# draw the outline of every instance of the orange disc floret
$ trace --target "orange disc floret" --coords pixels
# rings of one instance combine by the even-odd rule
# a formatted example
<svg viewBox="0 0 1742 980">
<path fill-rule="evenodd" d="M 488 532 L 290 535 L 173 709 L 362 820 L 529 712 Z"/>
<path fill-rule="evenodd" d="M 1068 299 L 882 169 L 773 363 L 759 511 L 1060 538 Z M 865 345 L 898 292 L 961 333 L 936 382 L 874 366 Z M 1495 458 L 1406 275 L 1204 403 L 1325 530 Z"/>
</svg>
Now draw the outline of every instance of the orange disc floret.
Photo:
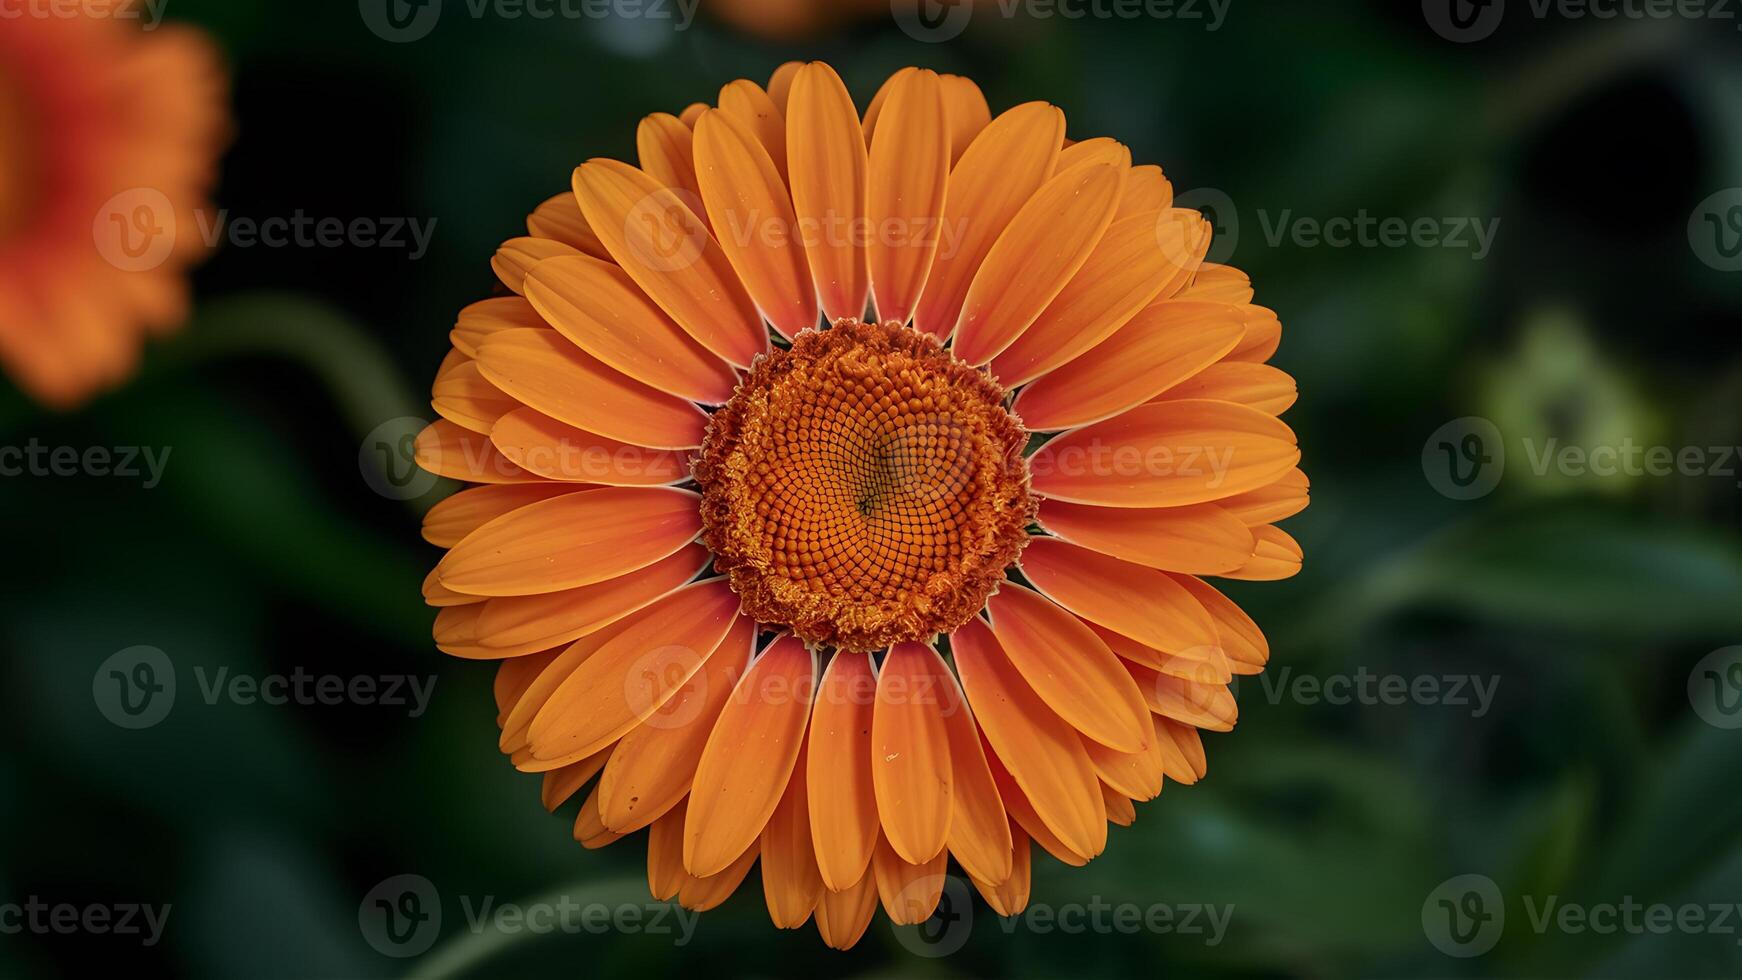
<svg viewBox="0 0 1742 980">
<path fill-rule="evenodd" d="M 730 402 L 713 416 L 693 474 L 703 491 L 703 538 L 739 594 L 746 613 L 760 622 L 785 624 L 808 643 L 867 651 L 952 631 L 980 610 L 1021 551 L 1034 510 L 1023 453 L 1028 433 L 1004 406 L 1005 391 L 983 373 L 958 362 L 932 337 L 893 322 L 877 325 L 841 318 L 830 329 L 801 332 L 790 349 L 761 356 Z"/>
</svg>

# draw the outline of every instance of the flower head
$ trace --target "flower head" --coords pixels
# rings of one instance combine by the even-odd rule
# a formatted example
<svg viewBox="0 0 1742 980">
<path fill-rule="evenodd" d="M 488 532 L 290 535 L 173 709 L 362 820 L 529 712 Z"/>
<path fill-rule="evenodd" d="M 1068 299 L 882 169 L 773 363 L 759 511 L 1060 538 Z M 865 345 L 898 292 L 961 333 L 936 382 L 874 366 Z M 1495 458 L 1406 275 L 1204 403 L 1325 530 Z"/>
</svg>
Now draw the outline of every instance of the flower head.
<svg viewBox="0 0 1742 980">
<path fill-rule="evenodd" d="M 1167 780 L 1189 785 L 1206 773 L 1200 732 L 1234 726 L 1233 676 L 1261 671 L 1269 649 L 1257 625 L 1205 578 L 1280 579 L 1299 569 L 1300 548 L 1275 525 L 1308 502 L 1294 434 L 1277 416 L 1295 400 L 1293 380 L 1268 364 L 1281 328 L 1238 271 L 1204 262 L 1211 228 L 1195 211 L 1173 209 L 1170 183 L 1110 138 L 1067 141 L 1062 112 L 1038 101 L 993 116 L 971 81 L 912 68 L 891 77 L 862 118 L 833 70 L 816 63 L 783 65 L 766 88 L 744 80 L 724 87 L 718 105 L 647 117 L 638 134 L 639 165 L 589 160 L 495 257 L 506 294 L 462 310 L 433 392 L 439 419 L 418 438 L 425 468 L 475 485 L 431 509 L 424 535 L 449 551 L 425 582 L 441 650 L 496 662 L 501 748 L 520 770 L 544 773 L 544 804 L 553 809 L 590 784 L 573 833 L 593 848 L 645 830 L 651 892 L 701 910 L 725 900 L 758 863 L 771 918 L 786 929 L 813 919 L 831 946 L 852 946 L 879 903 L 896 923 L 921 922 L 936 908 L 951 858 L 1001 914 L 1027 904 L 1032 844 L 1073 866 L 1087 863 Z"/>
</svg>

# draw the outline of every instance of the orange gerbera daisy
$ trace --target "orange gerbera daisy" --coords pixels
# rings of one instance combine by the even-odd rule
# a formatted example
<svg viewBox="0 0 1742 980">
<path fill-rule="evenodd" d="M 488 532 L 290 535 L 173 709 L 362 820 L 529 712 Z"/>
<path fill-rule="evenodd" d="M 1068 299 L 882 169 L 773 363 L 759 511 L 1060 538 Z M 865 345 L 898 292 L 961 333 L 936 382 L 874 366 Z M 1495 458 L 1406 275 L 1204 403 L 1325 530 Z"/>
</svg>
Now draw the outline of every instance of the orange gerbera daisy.
<svg viewBox="0 0 1742 980">
<path fill-rule="evenodd" d="M 1206 772 L 1199 732 L 1234 726 L 1233 675 L 1258 673 L 1269 656 L 1264 635 L 1204 577 L 1275 580 L 1299 570 L 1300 548 L 1274 524 L 1308 502 L 1294 434 L 1277 416 L 1295 400 L 1293 379 L 1267 364 L 1281 329 L 1237 270 L 1203 262 L 1211 230 L 1196 212 L 1173 209 L 1170 183 L 1110 138 L 1066 141 L 1063 113 L 1038 101 L 992 116 L 972 81 L 913 68 L 891 77 L 862 119 L 833 69 L 785 64 L 766 88 L 742 79 L 724 87 L 717 106 L 646 117 L 637 136 L 640 166 L 594 158 L 497 253 L 494 266 L 509 294 L 462 310 L 417 453 L 429 471 L 477 484 L 431 509 L 424 535 L 449 551 L 426 581 L 438 647 L 458 657 L 496 660 L 501 747 L 520 770 L 544 773 L 544 804 L 553 809 L 591 782 L 573 832 L 590 849 L 646 829 L 651 892 L 703 910 L 730 896 L 759 859 L 768 909 L 780 928 L 815 920 L 829 945 L 852 946 L 880 901 L 895 923 L 921 922 L 936 908 L 950 855 L 1000 914 L 1016 914 L 1028 900 L 1031 841 L 1067 864 L 1084 865 L 1167 779 L 1192 784 Z"/>
<path fill-rule="evenodd" d="M 185 318 L 187 303 L 186 268 L 205 251 L 193 212 L 203 204 L 227 126 L 223 104 L 227 85 L 214 52 L 202 35 L 185 28 L 140 29 L 148 11 L 134 2 L 109 5 L 38 5 L 7 19 L 0 33 L 0 364 L 26 390 L 48 405 L 69 406 L 127 377 L 135 368 L 142 335 L 171 329 Z"/>
</svg>

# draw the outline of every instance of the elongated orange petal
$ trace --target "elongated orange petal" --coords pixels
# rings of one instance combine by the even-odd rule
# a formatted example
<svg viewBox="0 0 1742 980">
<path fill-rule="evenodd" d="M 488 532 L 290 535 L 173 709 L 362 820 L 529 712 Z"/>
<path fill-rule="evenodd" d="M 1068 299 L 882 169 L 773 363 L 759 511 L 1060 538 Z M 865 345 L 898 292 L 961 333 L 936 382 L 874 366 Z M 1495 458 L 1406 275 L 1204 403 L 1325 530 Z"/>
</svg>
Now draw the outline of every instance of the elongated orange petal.
<svg viewBox="0 0 1742 980">
<path fill-rule="evenodd" d="M 1210 502 L 1268 485 L 1296 466 L 1300 457 L 1293 431 L 1274 417 L 1244 406 L 1211 401 L 1181 401 L 1142 405 L 1112 419 L 1070 431 L 1048 442 L 1030 458 L 1031 486 L 1041 496 L 1080 503 L 1133 508 L 1173 506 Z"/>
<path fill-rule="evenodd" d="M 1085 866 L 1095 855 L 1091 853 L 1081 853 L 1056 834 L 1041 817 L 1032 802 L 988 741 L 984 749 L 988 764 L 1010 817 L 1018 829 L 1012 832 L 1017 836 L 1031 838 L 1050 854 L 1066 865 L 1077 867 Z M 1100 785 L 1097 777 L 1095 784 L 1095 796 L 1104 809 L 1104 797 L 1099 793 Z M 1085 752 L 1084 762 L 1089 765 Z"/>
<path fill-rule="evenodd" d="M 695 125 L 695 156 L 702 197 L 719 245 L 765 319 L 788 338 L 817 323 L 817 302 L 794 209 L 785 183 L 759 139 L 746 125 L 724 110 L 709 110 Z"/>
<path fill-rule="evenodd" d="M 815 655 L 789 635 L 778 640 L 760 655 L 724 707 L 697 766 L 685 832 L 685 865 L 692 874 L 704 877 L 724 869 L 758 838 L 785 789 L 798 756 L 809 717 L 816 669 Z"/>
<path fill-rule="evenodd" d="M 689 793 L 701 754 L 728 698 L 748 667 L 756 639 L 755 623 L 741 615 L 713 655 L 684 683 L 679 692 L 622 738 L 600 781 L 601 816 L 606 825 L 621 833 L 630 833 L 660 818 Z"/>
<path fill-rule="evenodd" d="M 1012 868 L 1002 880 L 983 878 L 970 873 L 970 877 L 976 888 L 991 907 L 1001 916 L 1010 917 L 1021 913 L 1027 907 L 1030 891 L 1031 867 L 1030 837 L 1018 828 L 1006 828 L 1014 839 Z"/>
<path fill-rule="evenodd" d="M 736 597 L 723 581 L 716 579 L 685 587 L 628 618 L 626 626 L 572 671 L 531 721 L 528 732 L 531 759 L 547 765 L 582 758 L 619 739 L 673 697 L 721 644 L 737 612 Z"/>
<path fill-rule="evenodd" d="M 1171 258 L 1155 241 L 1154 213 L 1114 221 L 1079 271 L 1042 312 L 1036 321 L 990 363 L 993 373 L 1006 387 L 1023 384 L 1043 375 L 1103 341 L 1141 312 L 1176 273 Z"/>
<path fill-rule="evenodd" d="M 524 277 L 540 262 L 552 257 L 581 255 L 579 250 L 563 243 L 543 238 L 519 237 L 503 243 L 491 260 L 491 266 L 505 286 L 518 294 L 523 293 Z"/>
<path fill-rule="evenodd" d="M 782 113 L 787 113 L 790 92 L 795 78 L 806 63 L 798 61 L 789 61 L 781 64 L 772 72 L 767 87 L 768 94 Z"/>
<path fill-rule="evenodd" d="M 1012 843 L 1007 814 L 985 758 L 978 729 L 965 696 L 953 675 L 946 675 L 944 714 L 951 756 L 952 806 L 948 845 L 950 852 L 968 873 L 989 881 L 1001 881 L 1011 873 Z"/>
<path fill-rule="evenodd" d="M 1218 644 L 1213 619 L 1183 587 L 1167 574 L 1053 539 L 1036 539 L 1025 550 L 1021 564 L 1024 573 L 1038 590 L 1079 616 L 1165 653 L 1178 654 Z"/>
<path fill-rule="evenodd" d="M 1280 415 L 1293 405 L 1298 396 L 1296 382 L 1287 373 L 1267 364 L 1233 361 L 1225 361 L 1211 365 L 1196 375 L 1156 396 L 1156 400 L 1173 400 L 1185 398 L 1200 398 L 1234 402 L 1252 407 L 1269 414 Z"/>
<path fill-rule="evenodd" d="M 498 709 L 498 726 L 502 724 L 513 707 L 525 693 L 535 679 L 553 660 L 560 651 L 552 650 L 543 653 L 505 660 L 499 664 L 493 687 L 493 692 Z"/>
<path fill-rule="evenodd" d="M 640 487 L 668 486 L 689 479 L 688 455 L 682 452 L 652 449 L 613 440 L 563 423 L 523 406 L 500 417 L 490 430 L 490 441 L 506 458 L 527 471 L 549 480 L 607 486 Z"/>
<path fill-rule="evenodd" d="M 573 832 L 574 839 L 581 843 L 586 849 L 598 849 L 620 840 L 621 836 L 610 831 L 600 822 L 597 803 L 598 795 L 596 789 L 583 803 L 575 821 Z"/>
<path fill-rule="evenodd" d="M 1231 662 L 1219 646 L 1200 646 L 1187 649 L 1178 654 L 1170 654 L 1147 646 L 1095 623 L 1090 623 L 1091 629 L 1121 658 L 1170 675 L 1204 683 L 1227 684 L 1232 678 Z"/>
<path fill-rule="evenodd" d="M 988 602 L 992 630 L 1001 648 L 1036 694 L 1065 721 L 1088 736 L 1123 751 L 1136 751 L 1146 742 L 1143 701 L 1117 658 L 1083 621 L 1040 594 L 1007 582 Z M 1050 543 L 1042 540 L 1031 543 L 1030 548 Z"/>
<path fill-rule="evenodd" d="M 1014 408 L 1031 429 L 1043 431 L 1067 428 L 1102 420 L 1137 405 L 1205 370 L 1234 348 L 1243 335 L 1243 320 L 1237 307 L 1169 302 L 1146 308 L 1107 339 L 1023 389 Z"/>
<path fill-rule="evenodd" d="M 764 146 L 784 182 L 788 173 L 788 161 L 786 128 L 783 114 L 770 95 L 752 80 L 740 79 L 723 86 L 718 99 L 719 109 L 732 115 L 752 132 Z"/>
<path fill-rule="evenodd" d="M 560 421 L 623 442 L 659 449 L 684 449 L 700 446 L 708 417 L 693 404 L 655 390 L 616 371 L 550 330 L 517 330 L 495 333 L 479 347 L 478 364 L 486 380 L 526 405 Z"/>
<path fill-rule="evenodd" d="M 1155 165 L 1142 165 L 1133 168 L 1128 176 L 1115 221 L 1121 221 L 1137 215 L 1151 215 L 1160 210 L 1171 209 L 1173 202 L 1173 189 L 1160 167 Z"/>
<path fill-rule="evenodd" d="M 1218 505 L 1249 526 L 1278 522 L 1301 512 L 1309 504 L 1310 482 L 1306 474 L 1297 468 L 1285 474 L 1276 482 L 1264 487 L 1218 501 Z"/>
<path fill-rule="evenodd" d="M 582 663 L 607 644 L 639 621 L 639 614 L 632 614 L 585 635 L 567 647 L 552 651 L 547 664 L 527 686 L 522 694 L 500 722 L 501 732 L 498 748 L 512 759 L 517 756 L 528 765 L 523 767 L 528 771 L 543 771 L 557 767 L 553 765 L 536 766 L 531 756 L 529 742 L 530 725 L 537 715 L 549 702 L 551 697 Z"/>
<path fill-rule="evenodd" d="M 759 849 L 753 844 L 717 874 L 705 877 L 687 876 L 679 892 L 678 901 L 685 908 L 700 912 L 717 907 L 733 894 L 742 883 L 759 856 Z"/>
<path fill-rule="evenodd" d="M 1073 143 L 1062 150 L 1056 167 L 1061 172 L 1072 167 L 1097 163 L 1110 163 L 1122 168 L 1130 167 L 1132 158 L 1128 147 L 1110 137 L 1097 137 Z"/>
<path fill-rule="evenodd" d="M 786 112 L 786 138 L 793 205 L 798 218 L 809 270 L 824 313 L 830 319 L 864 317 L 869 283 L 864 232 L 861 225 L 866 215 L 868 160 L 857 113 L 847 89 L 833 69 L 821 62 L 810 62 L 795 75 Z"/>
<path fill-rule="evenodd" d="M 442 584 L 456 591 L 492 596 L 531 595 L 560 591 L 614 578 L 663 559 L 696 538 L 700 531 L 699 497 L 689 491 L 661 488 L 600 488 L 534 503 L 489 522 L 456 545 L 440 563 Z"/>
<path fill-rule="evenodd" d="M 985 624 L 974 618 L 952 635 L 952 649 L 962 681 L 984 735 L 1041 821 L 1073 851 L 1086 859 L 1102 852 L 1106 842 L 1105 812 L 1097 778 L 1076 730 L 1064 721 L 1030 688 Z M 1011 795 L 1002 795 L 1007 809 L 1013 806 Z"/>
<path fill-rule="evenodd" d="M 1110 823 L 1124 827 L 1130 826 L 1134 823 L 1136 815 L 1132 800 L 1119 791 L 1104 783 L 1102 787 Z"/>
<path fill-rule="evenodd" d="M 1166 777 L 1189 786 L 1202 778 L 1207 773 L 1207 762 L 1200 735 L 1197 728 L 1158 716 L 1154 719 L 1163 755 Z"/>
<path fill-rule="evenodd" d="M 541 802 L 547 811 L 553 812 L 569 799 L 576 792 L 603 769 L 612 751 L 609 747 L 581 761 L 544 773 L 541 789 Z"/>
<path fill-rule="evenodd" d="M 518 407 L 518 403 L 485 380 L 475 362 L 456 350 L 451 352 L 440 369 L 432 386 L 432 407 L 445 418 L 473 432 L 488 434 L 497 419 Z"/>
<path fill-rule="evenodd" d="M 687 875 L 682 863 L 682 838 L 686 809 L 682 800 L 651 825 L 648 843 L 648 876 L 650 892 L 653 898 L 659 901 L 669 901 L 677 895 Z"/>
<path fill-rule="evenodd" d="M 777 928 L 794 929 L 803 925 L 810 917 L 824 891 L 810 829 L 804 752 L 803 745 L 784 794 L 761 835 L 761 870 L 766 901 L 772 922 Z"/>
<path fill-rule="evenodd" d="M 825 890 L 816 909 L 815 918 L 819 934 L 827 946 L 839 950 L 847 950 L 854 946 L 863 935 L 876 909 L 878 898 L 875 875 L 869 866 L 869 856 L 866 869 L 855 882 L 840 890 Z"/>
<path fill-rule="evenodd" d="M 1196 273 L 1189 286 L 1180 292 L 1176 298 L 1218 302 L 1240 305 L 1250 303 L 1254 295 L 1250 279 L 1244 272 L 1234 267 L 1206 262 Z"/>
<path fill-rule="evenodd" d="M 575 492 L 581 488 L 549 483 L 522 484 L 474 487 L 449 496 L 432 507 L 424 516 L 422 530 L 425 540 L 438 547 L 450 548 L 483 524 L 528 504 L 553 497 Z"/>
<path fill-rule="evenodd" d="M 439 581 L 438 569 L 432 568 L 422 584 L 422 591 L 426 604 L 436 607 L 446 607 L 481 603 L 488 600 L 484 597 L 455 592 L 442 586 Z"/>
<path fill-rule="evenodd" d="M 1231 731 L 1238 718 L 1238 704 L 1227 686 L 1201 684 L 1169 675 L 1156 673 L 1138 665 L 1128 664 L 1152 711 L 1167 718 L 1205 730 L 1216 731 Z"/>
<path fill-rule="evenodd" d="M 1235 603 L 1212 586 L 1195 577 L 1180 575 L 1170 576 L 1192 595 L 1212 618 L 1216 626 L 1218 641 L 1230 661 L 1236 674 L 1258 674 L 1268 661 L 1270 652 L 1268 642 L 1255 622 Z"/>
<path fill-rule="evenodd" d="M 1246 314 L 1246 334 L 1240 345 L 1224 359 L 1231 361 L 1241 361 L 1261 363 L 1273 356 L 1279 347 L 1282 329 L 1280 321 L 1274 312 L 1262 307 L 1248 305 L 1243 307 Z"/>
<path fill-rule="evenodd" d="M 414 458 L 419 467 L 436 475 L 472 483 L 495 484 L 541 483 L 544 479 L 512 463 L 492 446 L 485 435 L 471 431 L 444 418 L 434 421 L 417 435 L 414 445 Z"/>
<path fill-rule="evenodd" d="M 871 282 L 878 319 L 907 322 L 920 298 L 940 243 L 950 232 L 942 224 L 950 162 L 950 136 L 939 76 L 928 70 L 908 69 L 891 81 L 885 125 L 872 141 L 867 206 Z"/>
<path fill-rule="evenodd" d="M 1083 740 L 1085 749 L 1100 779 L 1132 800 L 1152 800 L 1162 789 L 1164 767 L 1159 741 L 1151 727 L 1144 748 L 1137 752 L 1121 753 L 1088 739 Z"/>
<path fill-rule="evenodd" d="M 1037 521 L 1060 539 L 1117 558 L 1158 569 L 1193 574 L 1213 574 L 1242 566 L 1249 560 L 1257 543 L 1244 523 L 1217 504 L 1203 504 L 1184 507 L 1148 509 L 1110 508 L 1048 500 L 1038 507 Z"/>
<path fill-rule="evenodd" d="M 967 77 L 953 74 L 941 74 L 940 79 L 951 136 L 951 163 L 959 161 L 966 150 L 991 121 L 989 106 L 978 85 Z"/>
<path fill-rule="evenodd" d="M 667 113 L 654 113 L 642 119 L 637 128 L 636 141 L 640 169 L 659 182 L 690 197 L 686 202 L 699 214 L 698 205 L 701 193 L 694 162 L 692 129 L 694 120 L 689 123 Z"/>
<path fill-rule="evenodd" d="M 915 925 L 929 919 L 938 906 L 946 879 L 947 855 L 941 851 L 932 859 L 922 862 L 908 862 L 901 857 L 884 838 L 878 842 L 872 864 L 879 896 L 886 913 L 894 925 Z"/>
<path fill-rule="evenodd" d="M 821 877 L 829 889 L 839 892 L 850 887 L 865 874 L 879 830 L 879 816 L 872 773 L 873 747 L 872 730 L 877 682 L 868 653 L 841 651 L 832 658 L 819 688 L 810 727 L 807 758 L 808 808 Z"/>
<path fill-rule="evenodd" d="M 703 112 L 707 111 L 711 106 L 704 102 L 693 102 L 686 106 L 679 114 L 679 118 L 685 125 L 693 128 L 695 122 Z"/>
<path fill-rule="evenodd" d="M 618 264 L 665 313 L 701 345 L 734 366 L 747 368 L 755 355 L 768 350 L 768 335 L 753 301 L 740 282 L 725 255 L 702 222 L 678 194 L 641 171 L 617 161 L 595 158 L 575 170 L 575 193 L 588 220 Z"/>
<path fill-rule="evenodd" d="M 888 843 L 903 860 L 916 864 L 927 862 L 945 848 L 951 819 L 951 754 L 945 719 L 942 714 L 946 668 L 934 649 L 915 643 L 900 643 L 889 649 L 879 677 L 872 729 L 873 762 L 872 776 L 881 824 Z"/>
<path fill-rule="evenodd" d="M 1252 529 L 1257 541 L 1256 553 L 1250 561 L 1236 570 L 1220 573 L 1226 578 L 1257 581 L 1274 581 L 1291 577 L 1301 570 L 1303 559 L 1302 549 L 1296 540 L 1286 532 L 1272 525 L 1263 525 Z"/>
<path fill-rule="evenodd" d="M 946 339 L 957 325 L 970 285 L 991 248 L 1017 213 L 1053 173 L 1064 134 L 1064 114 L 1052 105 L 1032 101 L 1006 111 L 981 131 L 951 170 L 942 228 L 958 230 L 954 247 L 939 250 L 914 315 L 916 327 Z"/>
<path fill-rule="evenodd" d="M 687 399 L 713 405 L 730 399 L 738 378 L 729 366 L 690 337 L 649 300 L 619 266 L 585 256 L 559 257 L 535 266 L 526 281 L 527 299 L 550 325 L 590 355 L 631 378 L 660 391 Z"/>
<path fill-rule="evenodd" d="M 955 331 L 954 352 L 964 362 L 977 365 L 988 362 L 1027 330 L 1085 263 L 1111 223 L 1126 168 L 1110 163 L 1090 163 L 1057 173 L 1019 211 L 992 247 L 969 287 Z"/>
<path fill-rule="evenodd" d="M 687 582 L 707 564 L 708 556 L 700 544 L 692 544 L 646 567 L 603 582 L 548 594 L 491 598 L 486 601 L 478 617 L 461 633 L 448 633 L 439 621 L 435 633 L 437 647 L 452 655 L 480 659 L 515 657 L 568 644 L 668 595 Z"/>
<path fill-rule="evenodd" d="M 528 230 L 533 236 L 558 241 L 596 258 L 606 258 L 608 253 L 585 220 L 571 191 L 565 191 L 544 201 L 527 218 Z"/>
<path fill-rule="evenodd" d="M 520 329 L 550 329 L 548 325 L 527 300 L 519 295 L 487 299 L 470 304 L 461 310 L 450 336 L 455 348 L 468 356 L 475 358 L 477 347 L 487 336 L 503 330 Z"/>
</svg>

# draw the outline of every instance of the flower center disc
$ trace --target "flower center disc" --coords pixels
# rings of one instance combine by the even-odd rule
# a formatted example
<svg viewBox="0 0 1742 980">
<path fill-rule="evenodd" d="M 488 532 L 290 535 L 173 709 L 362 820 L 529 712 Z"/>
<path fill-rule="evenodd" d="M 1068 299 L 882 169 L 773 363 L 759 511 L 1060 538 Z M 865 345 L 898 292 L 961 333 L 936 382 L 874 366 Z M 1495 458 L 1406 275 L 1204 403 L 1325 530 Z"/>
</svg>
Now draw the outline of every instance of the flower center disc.
<svg viewBox="0 0 1742 980">
<path fill-rule="evenodd" d="M 713 416 L 694 474 L 703 491 L 703 537 L 740 596 L 744 611 L 762 623 L 789 626 L 802 641 L 871 650 L 956 629 L 978 611 L 1022 549 L 1033 512 L 1023 451 L 1027 432 L 1003 406 L 1004 391 L 985 375 L 955 360 L 933 337 L 894 323 L 875 325 L 844 318 L 825 331 L 803 331 L 790 348 L 761 356 L 730 402 Z"/>
</svg>

